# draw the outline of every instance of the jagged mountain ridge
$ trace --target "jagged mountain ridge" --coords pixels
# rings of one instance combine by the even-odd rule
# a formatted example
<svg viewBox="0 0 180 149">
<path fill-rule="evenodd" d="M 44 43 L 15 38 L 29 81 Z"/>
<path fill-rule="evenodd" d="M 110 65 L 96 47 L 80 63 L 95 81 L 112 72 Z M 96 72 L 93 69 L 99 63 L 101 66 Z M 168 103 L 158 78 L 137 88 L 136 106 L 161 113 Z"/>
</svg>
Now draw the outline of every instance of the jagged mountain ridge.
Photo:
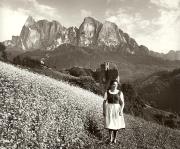
<svg viewBox="0 0 180 149">
<path fill-rule="evenodd" d="M 82 23 L 79 28 L 75 27 L 71 27 L 67 28 L 60 24 L 59 22 L 55 21 L 40 20 L 36 22 L 33 17 L 29 16 L 24 25 L 19 36 L 13 36 L 11 40 L 5 41 L 4 43 L 6 47 L 16 47 L 24 50 L 25 51 L 30 51 L 39 49 L 48 50 L 52 50 L 62 44 L 71 44 L 75 46 L 96 48 L 100 46 L 103 50 L 108 48 L 111 50 L 115 49 L 119 50 L 133 54 L 136 52 L 142 52 L 148 54 L 147 47 L 143 46 L 143 48 L 139 46 L 136 41 L 127 34 L 122 31 L 116 24 L 108 21 L 102 23 L 91 17 L 86 17 Z"/>
<path fill-rule="evenodd" d="M 153 56 L 158 57 L 169 60 L 180 60 L 180 51 L 178 51 L 170 50 L 169 52 L 165 54 L 163 53 L 161 53 L 150 51 L 150 54 Z"/>
<path fill-rule="evenodd" d="M 161 58 L 167 60 L 180 60 L 180 51 L 174 51 L 172 50 L 165 54 L 152 51 L 149 50 L 146 46 L 142 45 L 139 46 L 135 40 L 135 39 L 131 38 L 128 34 L 123 32 L 116 24 L 108 21 L 102 23 L 95 19 L 91 17 L 86 17 L 82 23 L 79 28 L 75 27 L 71 27 L 67 28 L 62 25 L 58 21 L 53 21 L 43 20 L 35 21 L 32 16 L 29 16 L 26 21 L 21 31 L 19 36 L 12 36 L 12 40 L 7 40 L 3 42 L 6 47 L 12 51 L 16 48 L 22 49 L 22 52 L 35 50 L 39 49 L 44 50 L 52 50 L 63 44 L 71 44 L 75 46 L 97 48 L 108 49 L 111 51 L 115 49 L 119 51 L 125 52 L 133 54 L 135 53 L 149 55 L 155 57 Z"/>
</svg>

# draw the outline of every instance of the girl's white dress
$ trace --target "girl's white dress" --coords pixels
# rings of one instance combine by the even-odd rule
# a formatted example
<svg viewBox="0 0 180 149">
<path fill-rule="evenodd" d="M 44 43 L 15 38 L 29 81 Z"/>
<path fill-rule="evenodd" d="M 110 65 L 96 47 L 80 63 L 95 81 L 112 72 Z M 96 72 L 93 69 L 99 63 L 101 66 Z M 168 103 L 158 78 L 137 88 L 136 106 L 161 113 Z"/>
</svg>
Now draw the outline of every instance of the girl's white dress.
<svg viewBox="0 0 180 149">
<path fill-rule="evenodd" d="M 107 97 L 107 93 L 106 91 L 104 98 L 106 100 L 103 105 L 103 109 L 105 114 L 104 121 L 105 128 L 116 130 L 118 129 L 125 128 L 125 124 L 123 112 L 121 116 L 120 113 L 119 115 L 121 108 L 120 104 L 114 103 L 108 103 L 107 99 L 106 101 Z M 122 101 L 123 103 L 124 101 L 124 96 L 122 92 L 120 93 L 120 97 Z M 111 93 L 109 92 L 110 94 L 114 94 L 111 92 Z"/>
</svg>

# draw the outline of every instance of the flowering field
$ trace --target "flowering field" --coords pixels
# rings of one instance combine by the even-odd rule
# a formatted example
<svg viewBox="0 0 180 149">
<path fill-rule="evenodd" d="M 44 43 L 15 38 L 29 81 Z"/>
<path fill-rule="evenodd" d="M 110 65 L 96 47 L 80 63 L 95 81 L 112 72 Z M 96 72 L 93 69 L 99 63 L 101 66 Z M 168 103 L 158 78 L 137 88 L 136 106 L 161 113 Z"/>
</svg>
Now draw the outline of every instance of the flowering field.
<svg viewBox="0 0 180 149">
<path fill-rule="evenodd" d="M 0 149 L 59 149 L 71 148 L 74 149 L 79 148 L 106 149 L 113 148 L 136 149 L 143 148 L 150 149 L 154 148 L 163 149 L 174 149 L 180 147 L 180 131 L 167 128 L 145 121 L 139 118 L 134 117 L 125 114 L 126 129 L 119 131 L 117 144 L 111 146 L 107 144 L 107 140 L 108 136 L 107 132 L 103 127 L 102 104 L 103 100 L 102 97 L 96 95 L 90 92 L 80 88 L 72 86 L 65 82 L 58 81 L 54 79 L 27 71 L 2 62 L 0 62 Z"/>
</svg>

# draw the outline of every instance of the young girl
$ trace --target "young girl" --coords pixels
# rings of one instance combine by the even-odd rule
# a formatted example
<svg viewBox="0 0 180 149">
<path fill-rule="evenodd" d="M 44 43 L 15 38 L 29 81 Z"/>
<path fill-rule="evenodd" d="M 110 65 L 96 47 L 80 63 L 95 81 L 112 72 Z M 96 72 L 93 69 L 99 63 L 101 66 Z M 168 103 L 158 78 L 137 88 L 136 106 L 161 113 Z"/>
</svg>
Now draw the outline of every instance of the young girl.
<svg viewBox="0 0 180 149">
<path fill-rule="evenodd" d="M 119 84 L 117 80 L 114 80 L 110 82 L 110 85 L 107 91 L 105 92 L 103 106 L 103 112 L 105 123 L 105 129 L 106 127 L 109 131 L 110 139 L 110 143 L 116 143 L 116 138 L 118 129 L 125 128 L 125 123 L 123 114 L 124 104 L 124 97 L 123 92 L 117 89 L 118 85 Z"/>
</svg>

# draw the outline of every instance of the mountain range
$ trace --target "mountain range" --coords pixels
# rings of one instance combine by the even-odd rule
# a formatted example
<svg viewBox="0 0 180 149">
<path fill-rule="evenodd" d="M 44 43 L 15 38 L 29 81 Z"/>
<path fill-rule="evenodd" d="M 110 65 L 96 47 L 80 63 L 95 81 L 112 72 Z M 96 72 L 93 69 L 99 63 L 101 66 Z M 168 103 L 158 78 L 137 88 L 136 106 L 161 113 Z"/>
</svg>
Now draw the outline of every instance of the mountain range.
<svg viewBox="0 0 180 149">
<path fill-rule="evenodd" d="M 4 44 L 8 47 L 16 47 L 20 48 L 25 51 L 30 51 L 38 49 L 48 50 L 52 50 L 60 45 L 65 44 L 70 44 L 75 46 L 84 47 L 100 47 L 104 49 L 111 47 L 111 49 L 118 48 L 119 50 L 128 52 L 133 54 L 135 52 L 143 52 L 148 53 L 148 49 L 144 46 L 138 46 L 135 40 L 131 38 L 128 34 L 119 29 L 117 25 L 111 22 L 105 21 L 103 24 L 91 17 L 86 17 L 82 23 L 79 28 L 73 27 L 66 28 L 59 23 L 60 22 L 54 21 L 50 22 L 46 20 L 40 20 L 36 22 L 30 15 L 24 25 L 21 31 L 20 36 L 12 36 L 12 40 L 5 41 Z"/>
<path fill-rule="evenodd" d="M 171 61 L 176 60 L 180 60 L 180 51 L 178 51 L 170 50 L 169 52 L 165 54 L 163 53 L 153 52 L 155 51 L 150 51 L 150 54 L 153 56 L 161 58 L 167 60 L 173 60 Z"/>
<path fill-rule="evenodd" d="M 32 16 L 29 16 L 26 21 L 23 27 L 19 36 L 12 36 L 12 40 L 4 41 L 5 46 L 10 48 L 14 47 L 22 49 L 24 51 L 30 51 L 39 49 L 44 50 L 52 50 L 60 45 L 65 44 L 70 44 L 76 46 L 83 47 L 100 48 L 104 50 L 110 49 L 112 52 L 112 50 L 130 53 L 131 54 L 138 53 L 150 55 L 159 57 L 171 60 L 180 60 L 180 51 L 171 51 L 166 54 L 154 52 L 149 50 L 146 46 L 142 45 L 138 45 L 137 42 L 126 33 L 125 33 L 114 23 L 107 21 L 102 23 L 95 19 L 91 17 L 86 17 L 82 23 L 79 28 L 75 27 L 71 27 L 67 28 L 62 25 L 58 22 L 54 20 L 50 22 L 51 21 L 43 20 L 35 21 Z"/>
</svg>

